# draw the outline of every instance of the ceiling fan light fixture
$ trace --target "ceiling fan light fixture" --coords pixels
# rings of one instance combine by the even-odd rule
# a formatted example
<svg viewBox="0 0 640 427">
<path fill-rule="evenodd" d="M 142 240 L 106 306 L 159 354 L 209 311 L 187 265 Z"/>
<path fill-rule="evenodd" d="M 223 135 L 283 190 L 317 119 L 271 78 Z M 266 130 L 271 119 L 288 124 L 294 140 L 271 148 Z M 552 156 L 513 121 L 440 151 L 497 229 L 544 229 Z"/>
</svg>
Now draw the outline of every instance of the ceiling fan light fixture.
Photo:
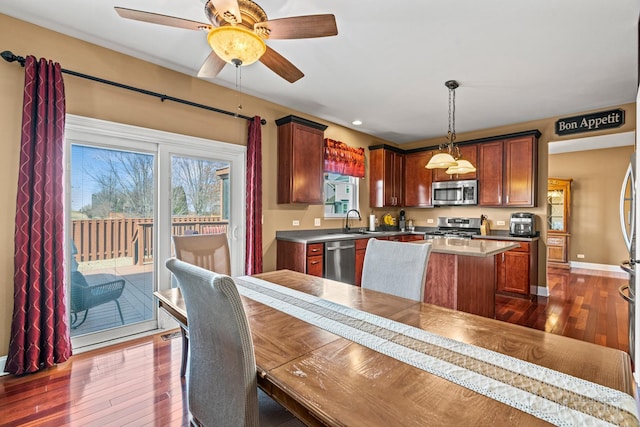
<svg viewBox="0 0 640 427">
<path fill-rule="evenodd" d="M 260 59 L 266 50 L 266 45 L 262 39 L 253 32 L 238 26 L 225 25 L 225 26 L 214 28 L 210 31 L 207 37 L 208 42 L 213 51 L 223 60 L 228 63 L 235 64 L 239 61 L 240 65 L 249 65 Z"/>
</svg>

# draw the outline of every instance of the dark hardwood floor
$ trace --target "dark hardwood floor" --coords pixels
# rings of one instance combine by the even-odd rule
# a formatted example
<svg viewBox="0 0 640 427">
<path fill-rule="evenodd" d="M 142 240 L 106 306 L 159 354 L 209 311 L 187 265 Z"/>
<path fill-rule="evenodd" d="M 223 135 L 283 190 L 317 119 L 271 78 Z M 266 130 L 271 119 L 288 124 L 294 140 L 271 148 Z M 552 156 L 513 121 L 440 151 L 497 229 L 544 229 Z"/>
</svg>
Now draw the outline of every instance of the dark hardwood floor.
<svg viewBox="0 0 640 427">
<path fill-rule="evenodd" d="M 0 378 L 0 426 L 188 426 L 188 415 L 185 405 L 185 384 L 179 377 L 181 353 L 181 339 L 163 339 L 160 335 L 144 338 L 73 356 L 69 362 L 38 373 L 21 377 L 5 376 Z M 556 270 L 548 276 L 549 298 L 538 297 L 532 301 L 514 298 L 498 297 L 496 311 L 498 319 L 623 350 L 628 347 L 627 304 L 618 294 L 619 286 L 628 282 L 625 278 L 602 272 Z"/>
<path fill-rule="evenodd" d="M 547 285 L 549 289 L 549 297 L 536 297 L 531 301 L 523 299 L 496 296 L 496 319 L 537 329 L 621 350 L 628 351 L 628 304 L 618 293 L 619 286 L 629 283 L 622 273 L 616 273 L 579 269 L 568 270 L 550 269 L 547 279 Z"/>
</svg>

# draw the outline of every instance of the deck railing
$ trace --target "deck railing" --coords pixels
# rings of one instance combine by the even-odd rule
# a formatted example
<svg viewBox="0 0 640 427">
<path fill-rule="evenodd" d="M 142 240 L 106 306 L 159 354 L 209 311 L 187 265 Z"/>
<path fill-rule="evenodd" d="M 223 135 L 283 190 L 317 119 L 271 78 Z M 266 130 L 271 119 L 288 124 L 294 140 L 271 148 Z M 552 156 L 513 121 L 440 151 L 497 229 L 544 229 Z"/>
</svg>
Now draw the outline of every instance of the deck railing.
<svg viewBox="0 0 640 427">
<path fill-rule="evenodd" d="M 153 220 L 146 218 L 110 218 L 108 219 L 92 219 L 72 220 L 71 235 L 77 249 L 76 260 L 82 262 L 97 261 L 128 257 L 133 258 L 133 264 L 143 264 L 153 261 Z M 227 233 L 228 220 L 222 220 L 217 216 L 203 217 L 197 216 L 172 217 L 172 235 L 197 234 Z"/>
</svg>

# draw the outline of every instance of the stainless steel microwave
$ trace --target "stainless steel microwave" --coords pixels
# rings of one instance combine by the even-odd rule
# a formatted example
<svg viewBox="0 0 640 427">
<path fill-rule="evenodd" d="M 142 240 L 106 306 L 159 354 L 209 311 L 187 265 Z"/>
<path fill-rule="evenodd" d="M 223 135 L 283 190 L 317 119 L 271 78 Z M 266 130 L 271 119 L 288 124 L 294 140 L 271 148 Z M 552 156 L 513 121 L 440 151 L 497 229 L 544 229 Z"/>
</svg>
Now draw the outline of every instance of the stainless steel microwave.
<svg viewBox="0 0 640 427">
<path fill-rule="evenodd" d="M 456 181 L 438 181 L 432 183 L 432 202 L 434 206 L 459 205 L 477 205 L 477 180 L 460 180 Z"/>
</svg>

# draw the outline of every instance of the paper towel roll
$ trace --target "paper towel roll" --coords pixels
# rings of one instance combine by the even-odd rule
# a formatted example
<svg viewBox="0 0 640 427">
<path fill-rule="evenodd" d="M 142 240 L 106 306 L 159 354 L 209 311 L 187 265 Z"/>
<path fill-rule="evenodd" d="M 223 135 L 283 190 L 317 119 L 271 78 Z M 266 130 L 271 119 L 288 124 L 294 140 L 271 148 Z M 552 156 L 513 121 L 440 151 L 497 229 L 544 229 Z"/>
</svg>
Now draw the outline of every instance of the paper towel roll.
<svg viewBox="0 0 640 427">
<path fill-rule="evenodd" d="M 375 231 L 375 215 L 370 215 L 369 218 L 369 231 Z"/>
</svg>

